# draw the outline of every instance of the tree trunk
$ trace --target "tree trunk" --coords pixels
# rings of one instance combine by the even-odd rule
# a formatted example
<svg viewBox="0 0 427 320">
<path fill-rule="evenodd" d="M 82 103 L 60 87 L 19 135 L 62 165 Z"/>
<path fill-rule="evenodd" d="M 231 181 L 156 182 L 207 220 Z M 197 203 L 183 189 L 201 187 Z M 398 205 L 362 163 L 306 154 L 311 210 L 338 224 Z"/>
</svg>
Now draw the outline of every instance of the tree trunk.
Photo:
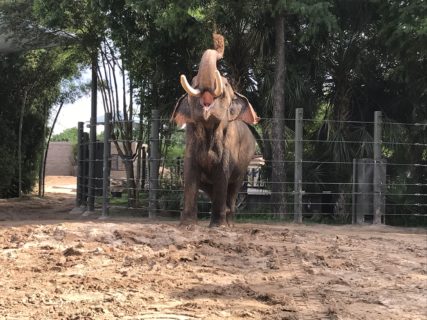
<svg viewBox="0 0 427 320">
<path fill-rule="evenodd" d="M 19 123 L 18 142 L 18 197 L 20 198 L 22 195 L 22 139 L 23 121 L 25 110 L 26 103 L 27 99 L 28 89 L 24 89 L 24 94 L 21 107 L 20 119 Z"/>
<path fill-rule="evenodd" d="M 45 179 L 46 167 L 48 152 L 49 147 L 51 138 L 59 115 L 64 104 L 64 101 L 61 101 L 61 102 L 56 115 L 52 124 L 51 130 L 50 130 L 49 134 L 44 151 L 44 154 L 42 168 L 42 174 L 41 181 L 42 179 L 42 184 L 41 193 L 39 190 L 39 196 L 42 197 L 45 195 Z"/>
<path fill-rule="evenodd" d="M 286 212 L 286 204 L 285 193 L 286 189 L 285 152 L 285 124 L 284 120 L 285 116 L 285 74 L 286 70 L 285 61 L 285 29 L 284 24 L 285 20 L 283 12 L 275 17 L 275 28 L 276 32 L 275 41 L 275 56 L 276 60 L 273 93 L 273 116 L 271 134 L 271 139 L 276 139 L 276 141 L 272 141 L 272 191 L 272 200 L 274 211 L 279 217 L 283 217 Z"/>
<path fill-rule="evenodd" d="M 134 168 L 132 159 L 127 159 L 125 167 L 126 168 L 128 196 L 128 207 L 132 208 L 136 207 L 137 201 L 137 194 L 135 178 L 134 173 Z"/>
<path fill-rule="evenodd" d="M 44 124 L 43 129 L 43 137 L 42 150 L 40 158 L 38 185 L 38 196 L 40 197 L 44 196 L 44 181 L 45 183 L 44 176 L 45 165 L 46 141 L 47 122 L 48 112 L 48 108 L 45 104 L 44 109 L 44 113 L 43 120 Z"/>
<path fill-rule="evenodd" d="M 145 160 L 145 149 L 143 146 L 143 128 L 144 130 L 142 118 L 143 120 L 143 93 L 139 93 L 141 94 L 141 100 L 139 112 L 139 123 L 138 125 L 139 127 L 137 139 L 138 143 L 137 144 L 138 155 L 137 174 L 136 180 L 137 184 L 137 192 L 138 190 L 137 198 L 138 202 L 137 204 L 139 207 L 139 191 L 144 189 L 145 181 L 145 169 L 144 167 L 145 163 L 144 158 Z"/>
</svg>

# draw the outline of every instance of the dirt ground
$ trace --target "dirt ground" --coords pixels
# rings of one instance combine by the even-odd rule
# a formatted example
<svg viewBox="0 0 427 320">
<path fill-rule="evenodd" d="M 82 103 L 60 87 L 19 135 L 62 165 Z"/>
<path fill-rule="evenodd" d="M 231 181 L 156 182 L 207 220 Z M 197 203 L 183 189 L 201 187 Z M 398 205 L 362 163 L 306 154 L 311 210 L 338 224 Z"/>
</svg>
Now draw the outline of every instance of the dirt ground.
<svg viewBox="0 0 427 320">
<path fill-rule="evenodd" d="M 190 228 L 181 228 L 174 222 L 152 222 L 145 219 L 130 218 L 99 220 L 96 216 L 84 217 L 69 213 L 74 205 L 74 179 L 69 177 L 53 177 L 48 180 L 47 196 L 43 199 L 32 197 L 21 200 L 0 200 L 0 319 L 388 319 L 427 319 L 427 237 L 425 229 L 405 229 L 382 226 L 355 226 L 238 224 L 232 229 L 208 229 L 204 223 Z"/>
</svg>

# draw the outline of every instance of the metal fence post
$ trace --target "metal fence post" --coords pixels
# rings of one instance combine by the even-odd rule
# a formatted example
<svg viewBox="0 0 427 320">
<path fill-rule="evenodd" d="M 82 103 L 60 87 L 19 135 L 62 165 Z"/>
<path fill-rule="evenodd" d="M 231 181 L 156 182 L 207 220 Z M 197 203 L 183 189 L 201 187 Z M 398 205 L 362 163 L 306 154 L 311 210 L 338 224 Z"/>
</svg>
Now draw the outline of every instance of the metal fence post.
<svg viewBox="0 0 427 320">
<path fill-rule="evenodd" d="M 77 149 L 77 178 L 76 199 L 76 207 L 78 207 L 82 206 L 83 202 L 83 154 L 82 150 L 83 146 L 83 137 L 84 123 L 82 122 L 78 122 L 78 131 L 77 138 L 78 142 Z"/>
<path fill-rule="evenodd" d="M 105 113 L 104 120 L 104 129 L 103 162 L 103 202 L 102 217 L 105 218 L 108 216 L 109 212 L 110 188 L 110 169 L 111 147 L 110 143 L 111 129 L 111 117 L 112 119 L 111 113 Z"/>
<path fill-rule="evenodd" d="M 87 176 L 88 182 L 87 199 L 88 211 L 90 212 L 94 211 L 95 189 L 95 160 L 96 154 L 95 156 L 96 148 L 95 150 L 96 135 L 96 131 L 92 128 L 97 126 L 94 122 L 91 117 L 90 123 L 89 144 L 88 150 L 89 148 L 88 178 Z M 95 139 L 94 137 L 95 134 Z"/>
<path fill-rule="evenodd" d="M 374 143 L 373 147 L 374 157 L 373 180 L 373 224 L 381 224 L 383 212 L 382 211 L 382 194 L 381 164 L 381 153 L 382 131 L 382 115 L 381 111 L 375 111 L 374 116 Z"/>
<path fill-rule="evenodd" d="M 156 108 L 152 112 L 152 119 L 150 137 L 149 165 L 149 218 L 156 218 L 157 200 L 158 180 L 159 158 L 159 129 L 160 125 L 159 112 Z"/>
<path fill-rule="evenodd" d="M 147 175 L 147 155 L 146 148 L 144 145 L 141 149 L 142 153 L 142 158 L 141 163 L 142 161 L 141 168 L 142 166 L 141 175 L 141 189 L 144 190 L 146 185 Z"/>
<path fill-rule="evenodd" d="M 93 212 L 95 208 L 95 170 L 96 148 L 95 144 L 96 142 L 97 106 L 97 72 L 98 60 L 97 54 L 99 53 L 95 50 L 92 54 L 92 63 L 91 70 L 92 74 L 91 95 L 91 109 L 90 128 L 89 151 L 89 157 L 88 190 L 88 211 Z"/>
<path fill-rule="evenodd" d="M 295 117 L 295 146 L 294 179 L 294 223 L 302 223 L 302 167 L 303 145 L 303 109 L 297 107 Z"/>
<path fill-rule="evenodd" d="M 88 203 L 88 184 L 89 160 L 88 162 L 89 156 L 89 135 L 86 131 L 83 134 L 82 149 L 81 151 L 82 153 L 82 202 L 83 206 L 87 209 Z"/>
<path fill-rule="evenodd" d="M 352 183 L 352 224 L 356 224 L 357 223 L 356 208 L 356 194 L 357 186 L 356 188 L 357 168 L 357 160 L 355 159 L 353 159 L 353 164 Z"/>
</svg>

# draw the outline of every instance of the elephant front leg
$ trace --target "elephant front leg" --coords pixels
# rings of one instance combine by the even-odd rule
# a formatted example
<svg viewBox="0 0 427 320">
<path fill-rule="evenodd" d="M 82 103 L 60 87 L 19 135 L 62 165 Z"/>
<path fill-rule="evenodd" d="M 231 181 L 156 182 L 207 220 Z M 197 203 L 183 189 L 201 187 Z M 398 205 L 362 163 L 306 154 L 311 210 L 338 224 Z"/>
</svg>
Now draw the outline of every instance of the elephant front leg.
<svg viewBox="0 0 427 320">
<path fill-rule="evenodd" d="M 197 223 L 197 216 L 198 212 L 197 205 L 197 199 L 199 186 L 200 174 L 200 170 L 191 158 L 186 158 L 184 162 L 184 207 L 181 213 L 180 224 L 183 225 L 188 225 Z"/>
<path fill-rule="evenodd" d="M 220 226 L 227 225 L 227 213 L 229 209 L 226 202 L 227 196 L 227 179 L 223 176 L 219 176 L 213 186 L 212 195 L 212 214 L 210 223 L 209 227 L 216 227 Z"/>
</svg>

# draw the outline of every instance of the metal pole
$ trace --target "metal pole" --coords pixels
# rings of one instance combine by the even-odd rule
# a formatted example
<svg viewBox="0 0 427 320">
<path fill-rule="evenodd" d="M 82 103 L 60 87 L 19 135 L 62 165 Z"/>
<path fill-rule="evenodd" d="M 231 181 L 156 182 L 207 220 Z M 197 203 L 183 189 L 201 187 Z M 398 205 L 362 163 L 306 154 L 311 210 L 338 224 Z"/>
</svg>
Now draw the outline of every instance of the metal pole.
<svg viewBox="0 0 427 320">
<path fill-rule="evenodd" d="M 157 199 L 158 181 L 159 157 L 159 129 L 160 125 L 159 112 L 156 108 L 152 112 L 152 120 L 150 137 L 149 168 L 149 218 L 156 218 Z"/>
<path fill-rule="evenodd" d="M 91 101 L 91 109 L 90 128 L 89 151 L 89 162 L 88 185 L 88 211 L 90 212 L 94 211 L 95 193 L 95 159 L 96 145 L 95 147 L 96 139 L 96 133 L 97 111 L 97 67 L 98 63 L 97 58 L 97 50 L 95 50 L 92 56 L 92 68 Z"/>
<path fill-rule="evenodd" d="M 357 160 L 355 159 L 353 159 L 353 167 L 352 186 L 352 224 L 356 224 L 357 220 L 356 215 L 356 186 L 357 164 Z"/>
<path fill-rule="evenodd" d="M 105 113 L 104 120 L 104 135 L 103 158 L 103 202 L 102 217 L 105 218 L 109 215 L 109 210 L 110 188 L 110 169 L 111 147 L 110 143 L 111 129 L 111 117 L 112 119 L 111 113 Z"/>
<path fill-rule="evenodd" d="M 295 146 L 294 183 L 294 223 L 302 223 L 302 167 L 303 145 L 303 109 L 301 108 L 297 108 L 295 118 Z"/>
<path fill-rule="evenodd" d="M 374 193 L 373 198 L 373 224 L 381 224 L 382 216 L 383 215 L 381 203 L 382 196 L 381 168 L 381 153 L 382 131 L 382 115 L 381 111 L 375 111 L 374 118 L 374 143 L 373 147 L 374 155 L 373 183 L 373 189 Z"/>
<path fill-rule="evenodd" d="M 82 156 L 82 205 L 86 207 L 87 207 L 88 203 L 87 201 L 88 199 L 88 176 L 89 160 L 88 162 L 89 156 L 89 134 L 86 132 L 83 133 L 82 150 L 81 148 Z"/>
<path fill-rule="evenodd" d="M 82 150 L 83 146 L 83 137 L 84 123 L 82 122 L 78 122 L 78 131 L 77 138 L 78 142 L 77 151 L 77 179 L 76 200 L 76 207 L 80 207 L 83 203 L 83 164 L 82 160 L 83 154 Z"/>
<path fill-rule="evenodd" d="M 142 148 L 142 171 L 141 176 L 142 174 L 141 181 L 141 189 L 144 190 L 145 188 L 146 181 L 147 175 L 147 157 L 146 148 L 144 145 Z"/>
</svg>

